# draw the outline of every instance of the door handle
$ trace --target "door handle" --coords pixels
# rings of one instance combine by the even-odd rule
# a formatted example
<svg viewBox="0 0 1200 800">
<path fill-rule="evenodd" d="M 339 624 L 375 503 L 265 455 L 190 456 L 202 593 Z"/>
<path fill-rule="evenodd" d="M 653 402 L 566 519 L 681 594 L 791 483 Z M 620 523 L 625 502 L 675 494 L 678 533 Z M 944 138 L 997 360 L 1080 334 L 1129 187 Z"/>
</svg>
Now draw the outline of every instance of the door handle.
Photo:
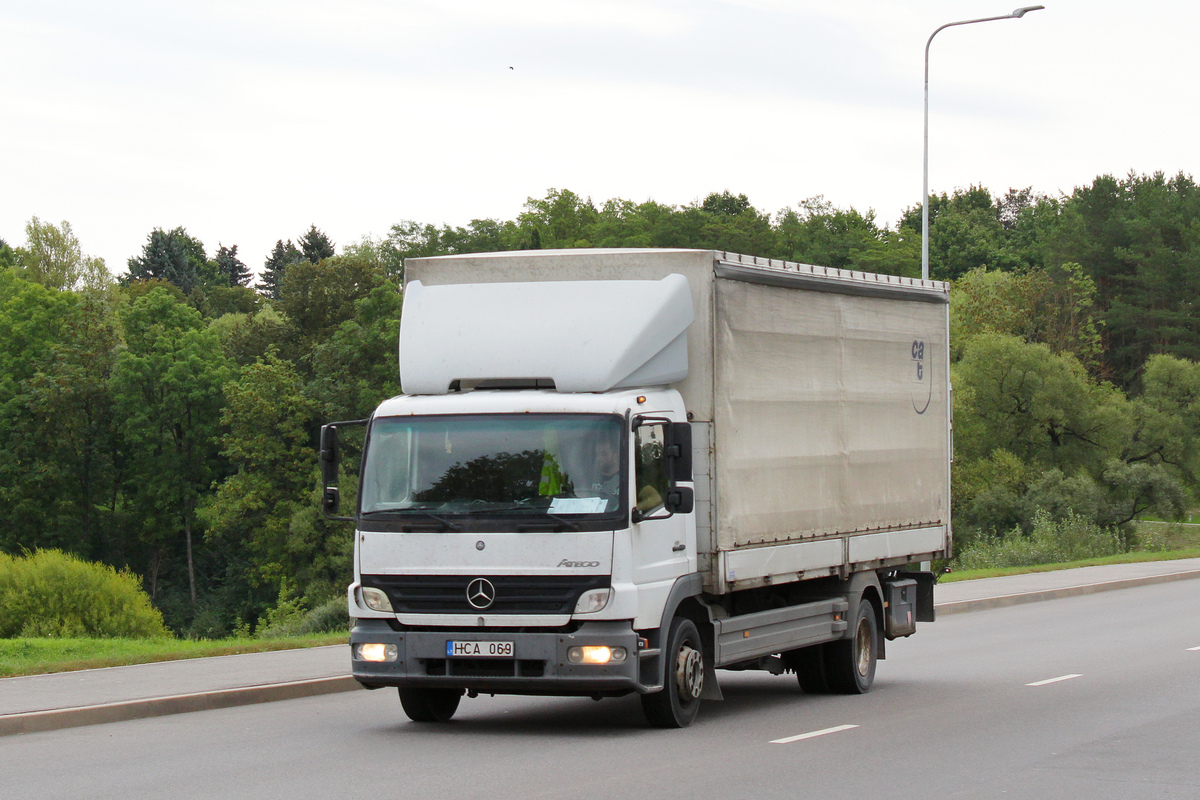
<svg viewBox="0 0 1200 800">
<path fill-rule="evenodd" d="M 677 543 L 672 547 L 673 552 L 680 552 L 685 550 L 686 546 L 681 543 Z"/>
</svg>

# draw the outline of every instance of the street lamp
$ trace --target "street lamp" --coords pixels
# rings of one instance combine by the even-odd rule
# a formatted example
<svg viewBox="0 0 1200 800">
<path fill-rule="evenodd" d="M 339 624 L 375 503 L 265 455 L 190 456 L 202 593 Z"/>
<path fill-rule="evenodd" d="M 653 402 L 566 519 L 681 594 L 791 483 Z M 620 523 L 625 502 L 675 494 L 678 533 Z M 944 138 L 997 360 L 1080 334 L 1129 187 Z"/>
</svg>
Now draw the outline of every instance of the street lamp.
<svg viewBox="0 0 1200 800">
<path fill-rule="evenodd" d="M 922 280 L 929 280 L 929 234 L 928 161 L 929 97 L 929 50 L 934 37 L 945 28 L 983 22 L 1010 19 L 1019 19 L 1029 12 L 1044 9 L 1042 5 L 1019 8 L 1007 15 L 968 20 L 948 23 L 939 27 L 930 35 L 925 48 L 924 81 L 924 145 L 922 223 Z"/>
</svg>

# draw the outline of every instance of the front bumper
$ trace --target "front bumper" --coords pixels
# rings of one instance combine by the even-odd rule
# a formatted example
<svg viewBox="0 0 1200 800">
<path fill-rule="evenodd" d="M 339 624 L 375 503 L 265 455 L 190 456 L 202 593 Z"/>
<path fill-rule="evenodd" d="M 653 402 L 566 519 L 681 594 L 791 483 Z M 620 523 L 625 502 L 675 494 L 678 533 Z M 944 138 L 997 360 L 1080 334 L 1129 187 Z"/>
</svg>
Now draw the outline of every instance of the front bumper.
<svg viewBox="0 0 1200 800">
<path fill-rule="evenodd" d="M 369 689 L 385 686 L 458 688 L 482 693 L 548 695 L 618 695 L 652 690 L 639 680 L 639 638 L 628 622 L 586 622 L 575 633 L 547 632 L 522 632 L 473 628 L 414 631 L 395 631 L 382 620 L 360 619 L 351 631 L 352 677 Z M 447 640 L 483 642 L 513 642 L 514 658 L 446 658 Z M 625 648 L 628 654 L 624 662 L 600 665 L 568 663 L 567 648 L 586 645 L 604 645 Z M 391 662 L 368 662 L 353 657 L 358 643 L 382 643 L 396 646 L 398 658 Z"/>
</svg>

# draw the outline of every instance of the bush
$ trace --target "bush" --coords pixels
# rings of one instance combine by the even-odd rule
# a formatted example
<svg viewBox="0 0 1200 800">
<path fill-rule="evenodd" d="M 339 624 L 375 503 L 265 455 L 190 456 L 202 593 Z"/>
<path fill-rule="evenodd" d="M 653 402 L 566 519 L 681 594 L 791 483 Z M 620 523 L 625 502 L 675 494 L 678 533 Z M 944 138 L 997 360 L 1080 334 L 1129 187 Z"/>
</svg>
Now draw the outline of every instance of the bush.
<svg viewBox="0 0 1200 800">
<path fill-rule="evenodd" d="M 255 634 L 257 638 L 276 638 L 321 633 L 332 633 L 340 631 L 348 631 L 350 626 L 347 603 L 345 596 L 336 596 L 307 612 L 297 613 L 294 608 L 283 603 L 276 609 L 268 612 Z"/>
<path fill-rule="evenodd" d="M 107 565 L 88 562 L 57 550 L 40 550 L 21 558 L 0 553 L 0 638 L 31 637 L 89 637 L 158 638 L 170 636 L 161 616 L 141 587 L 138 577 L 127 571 L 118 571 Z"/>
<path fill-rule="evenodd" d="M 1070 510 L 1057 522 L 1047 511 L 1039 510 L 1034 515 L 1032 532 L 1025 535 L 1018 526 L 1003 536 L 985 537 L 967 546 L 956 558 L 957 568 L 961 570 L 1028 566 L 1061 563 L 1122 553 L 1127 549 L 1121 535 L 1116 529 L 1102 527 Z"/>
</svg>

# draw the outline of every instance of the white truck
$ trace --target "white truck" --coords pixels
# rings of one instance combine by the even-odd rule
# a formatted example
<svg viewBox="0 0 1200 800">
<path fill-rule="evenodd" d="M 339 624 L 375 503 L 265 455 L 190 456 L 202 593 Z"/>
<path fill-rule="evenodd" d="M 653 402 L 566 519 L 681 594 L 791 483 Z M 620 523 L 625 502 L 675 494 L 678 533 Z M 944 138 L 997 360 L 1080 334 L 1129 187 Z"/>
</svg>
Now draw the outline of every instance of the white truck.
<svg viewBox="0 0 1200 800">
<path fill-rule="evenodd" d="M 366 688 L 397 687 L 406 715 L 424 723 L 449 720 L 464 694 L 582 695 L 598 698 L 638 693 L 651 725 L 682 728 L 692 722 L 702 699 L 721 699 L 716 669 L 792 672 L 805 692 L 863 693 L 869 689 L 887 640 L 913 634 L 917 621 L 933 621 L 933 574 L 914 565 L 950 555 L 951 435 L 947 284 L 698 250 L 585 249 L 494 253 L 408 260 L 398 354 L 403 394 L 384 401 L 367 420 L 327 424 L 321 437 L 325 513 L 355 524 L 354 581 L 348 589 L 353 675 Z M 338 517 L 338 430 L 366 424 L 354 516 Z"/>
</svg>

